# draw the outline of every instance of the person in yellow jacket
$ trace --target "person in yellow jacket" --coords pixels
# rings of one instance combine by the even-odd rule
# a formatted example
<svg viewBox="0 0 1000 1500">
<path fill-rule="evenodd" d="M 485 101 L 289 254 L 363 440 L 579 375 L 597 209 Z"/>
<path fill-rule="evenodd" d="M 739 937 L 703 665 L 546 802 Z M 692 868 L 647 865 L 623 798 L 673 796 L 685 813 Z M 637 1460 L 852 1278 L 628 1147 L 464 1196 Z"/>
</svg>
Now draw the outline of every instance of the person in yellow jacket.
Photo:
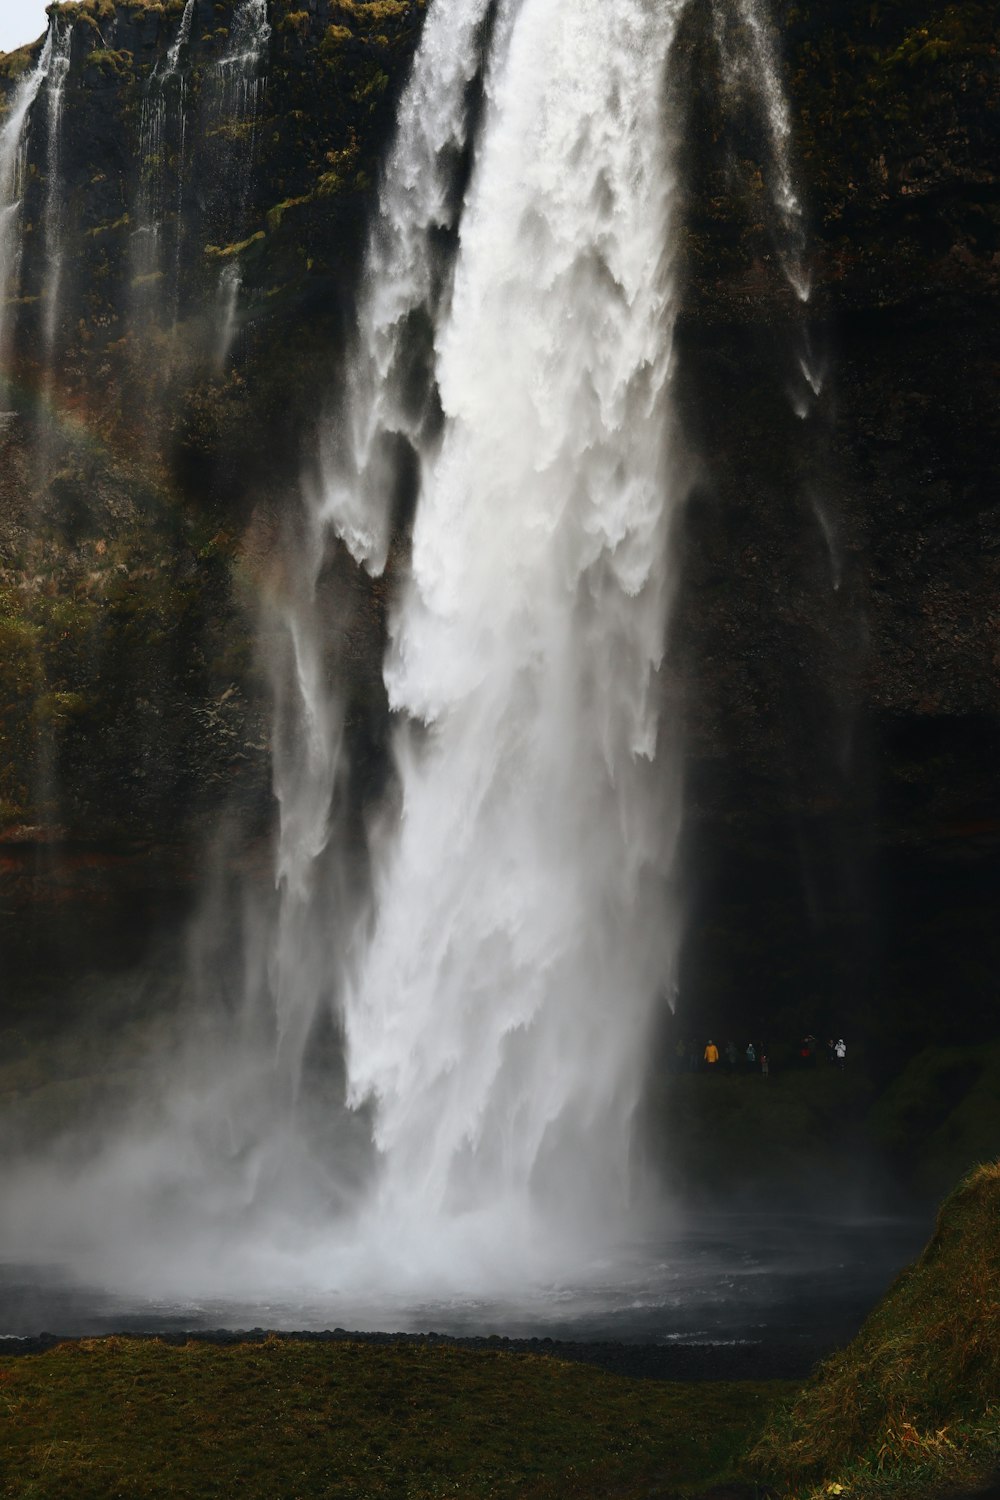
<svg viewBox="0 0 1000 1500">
<path fill-rule="evenodd" d="M 709 1040 L 703 1055 L 705 1063 L 709 1071 L 714 1070 L 718 1063 L 720 1054 L 718 1049 L 712 1040 Z"/>
</svg>

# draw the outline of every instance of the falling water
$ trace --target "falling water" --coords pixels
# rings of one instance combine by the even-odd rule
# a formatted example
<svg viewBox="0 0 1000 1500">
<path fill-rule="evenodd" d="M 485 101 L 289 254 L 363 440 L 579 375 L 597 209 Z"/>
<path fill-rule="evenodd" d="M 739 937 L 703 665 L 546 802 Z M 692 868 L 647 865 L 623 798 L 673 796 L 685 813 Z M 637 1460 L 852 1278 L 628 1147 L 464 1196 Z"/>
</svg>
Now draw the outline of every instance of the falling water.
<svg viewBox="0 0 1000 1500">
<path fill-rule="evenodd" d="M 756 103 L 769 146 L 765 177 L 776 219 L 773 236 L 781 269 L 800 306 L 792 335 L 792 366 L 787 395 L 796 417 L 805 422 L 817 413 L 827 376 L 826 360 L 819 352 L 809 316 L 811 277 L 808 265 L 805 213 L 793 166 L 791 109 L 781 81 L 775 27 L 759 0 L 714 0 L 713 19 L 726 85 L 732 93 L 747 93 Z M 832 507 L 812 486 L 805 500 L 820 532 L 829 557 L 831 589 L 840 590 L 843 570 Z"/>
<path fill-rule="evenodd" d="M 6 370 L 8 351 L 9 300 L 16 295 L 23 250 L 21 204 L 26 163 L 28 125 L 31 108 L 48 73 L 52 60 L 56 21 L 52 19 L 43 49 L 34 68 L 22 78 L 14 94 L 0 133 L 0 374 Z"/>
<path fill-rule="evenodd" d="M 132 247 L 135 281 L 140 284 L 147 283 L 159 274 L 159 247 L 166 199 L 163 155 L 166 135 L 167 103 L 161 79 L 154 72 L 142 101 L 140 117 L 139 149 L 140 181 L 136 217 L 136 228 L 132 240 Z"/>
<path fill-rule="evenodd" d="M 218 302 L 216 320 L 219 331 L 215 357 L 216 368 L 221 372 L 227 363 L 236 329 L 238 304 L 242 278 L 238 264 L 232 263 L 224 268 L 220 274 L 217 295 Z"/>
<path fill-rule="evenodd" d="M 266 90 L 266 78 L 261 71 L 271 30 L 267 17 L 266 0 L 241 0 L 234 13 L 228 46 L 217 67 L 221 88 L 221 111 L 223 116 L 243 127 L 243 141 L 239 159 L 244 163 L 239 185 L 245 196 L 253 160 L 258 113 Z"/>
<path fill-rule="evenodd" d="M 757 0 L 715 0 L 713 16 L 724 72 L 729 87 L 736 92 L 746 89 L 758 99 L 769 142 L 771 159 L 767 182 L 777 219 L 777 250 L 784 274 L 801 303 L 809 302 L 811 280 L 805 259 L 805 218 L 792 164 L 792 124 L 790 107 L 780 76 L 774 23 Z"/>
<path fill-rule="evenodd" d="M 400 105 L 396 137 L 383 178 L 378 214 L 367 257 L 356 343 L 349 363 L 343 415 L 332 427 L 324 456 L 324 484 L 317 513 L 315 565 L 323 560 L 323 525 L 330 524 L 356 558 L 377 575 L 385 565 L 391 530 L 394 439 L 401 436 L 416 444 L 427 419 L 427 399 L 413 401 L 411 349 L 423 326 L 433 326 L 444 290 L 439 244 L 444 232 L 453 231 L 459 205 L 455 201 L 454 166 L 466 146 L 469 127 L 468 91 L 480 67 L 489 0 L 438 0 L 428 15 L 414 69 Z M 494 54 L 502 54 L 514 9 L 507 3 L 494 30 Z"/>
<path fill-rule="evenodd" d="M 181 51 L 187 46 L 190 40 L 195 0 L 187 0 L 183 13 L 176 38 L 168 50 L 165 76 L 171 76 L 179 72 Z"/>
<path fill-rule="evenodd" d="M 178 125 L 176 171 L 174 258 L 171 303 L 171 325 L 176 328 L 179 311 L 181 259 L 183 250 L 184 220 L 183 208 L 187 144 L 187 83 L 180 66 L 181 51 L 189 42 L 194 9 L 194 0 L 187 0 L 177 37 L 168 52 L 167 75 L 178 80 Z"/>
<path fill-rule="evenodd" d="M 163 270 L 161 262 L 161 243 L 164 224 L 171 206 L 175 209 L 173 272 L 170 303 L 171 323 L 175 323 L 182 242 L 182 216 L 186 139 L 186 80 L 180 65 L 181 52 L 190 39 L 195 0 L 187 0 L 176 37 L 167 51 L 164 67 L 153 68 L 141 104 L 139 143 L 139 166 L 140 174 L 135 230 L 132 241 L 134 287 L 155 303 Z M 172 140 L 175 144 L 176 155 L 172 175 L 167 151 Z"/>
<path fill-rule="evenodd" d="M 173 1077 L 156 1126 L 119 1141 L 70 1201 L 104 1250 L 115 1203 L 128 1228 L 116 1275 L 143 1229 L 173 1237 L 156 1274 L 182 1275 L 189 1244 L 196 1277 L 206 1277 L 203 1243 L 227 1245 L 222 1277 L 275 1249 L 280 1274 L 302 1280 L 306 1246 L 324 1285 L 394 1287 L 409 1268 L 459 1280 L 468 1239 L 516 1278 L 537 1244 L 555 1245 L 554 1220 L 615 1228 L 629 1214 L 630 1138 L 658 998 L 672 990 L 679 931 L 672 883 L 680 807 L 679 754 L 661 680 L 672 593 L 671 532 L 686 486 L 671 404 L 678 202 L 670 49 L 686 0 L 433 0 L 401 107 L 368 252 L 355 341 L 299 545 L 284 560 L 294 575 L 281 581 L 282 647 L 276 654 L 275 788 L 281 812 L 275 872 L 280 908 L 273 928 L 251 926 L 244 957 L 247 1005 L 226 1035 Z M 396 597 L 383 676 L 394 723 L 394 781 L 372 818 L 364 859 L 341 847 L 344 725 L 328 581 L 345 548 L 375 576 L 384 570 L 393 538 Z M 309 1039 L 325 1008 L 345 1055 L 341 1113 L 365 1139 L 364 1172 L 356 1173 L 336 1130 L 313 1156 L 301 1113 Z M 268 30 L 264 0 L 243 0 L 217 73 L 211 125 L 228 113 L 255 130 Z M 230 259 L 218 307 L 223 350 L 237 315 L 240 267 Z M 416 499 L 408 571 L 397 494 L 404 470 Z M 481 71 L 484 98 L 473 141 L 472 93 Z M 269 1027 L 249 1016 L 261 997 L 274 1007 Z"/>
<path fill-rule="evenodd" d="M 461 225 L 453 295 L 442 301 L 433 344 L 444 431 L 417 437 L 422 476 L 410 575 L 394 619 L 385 683 L 400 724 L 395 747 L 399 790 L 374 843 L 374 896 L 368 936 L 343 983 L 349 1104 L 372 1107 L 381 1168 L 376 1212 L 400 1229 L 447 1223 L 458 1210 L 501 1215 L 512 1238 L 529 1235 L 535 1189 L 604 1213 L 624 1207 L 629 1137 L 653 1006 L 670 978 L 677 936 L 666 891 L 677 821 L 675 768 L 661 751 L 659 681 L 670 593 L 669 528 L 681 491 L 671 454 L 668 392 L 674 310 L 670 265 L 675 232 L 671 134 L 664 117 L 666 59 L 681 6 L 625 0 L 610 12 L 597 0 L 525 0 L 510 28 L 499 27 L 476 166 Z M 392 373 L 397 328 L 414 305 L 428 302 L 432 268 L 427 253 L 397 279 L 398 243 L 423 244 L 444 200 L 433 180 L 407 231 L 383 238 L 372 259 L 387 280 L 372 287 L 364 317 L 376 336 L 370 364 Z M 400 183 L 417 182 L 431 141 L 460 138 L 471 45 L 434 103 L 440 118 L 400 136 L 382 202 L 392 231 Z M 365 499 L 347 507 L 340 487 L 327 503 L 357 553 L 376 563 L 385 545 L 365 527 Z M 395 394 L 375 384 L 375 412 L 352 412 L 351 439 L 377 431 Z M 331 779 L 316 787 L 307 739 L 294 771 L 322 807 Z M 406 105 L 417 108 L 422 84 L 436 82 L 432 52 L 424 52 Z M 470 45 L 482 15 L 459 5 L 465 20 Z M 367 368 L 352 390 L 373 389 Z"/>
<path fill-rule="evenodd" d="M 266 0 L 241 0 L 235 10 L 227 49 L 216 65 L 216 94 L 213 107 L 218 151 L 217 169 L 220 193 L 217 232 L 223 242 L 244 232 L 255 155 L 258 118 L 266 89 L 266 77 L 262 71 L 271 30 L 267 17 Z M 242 275 L 238 265 L 226 266 L 219 274 L 216 296 L 218 318 L 215 351 L 216 366 L 221 368 L 225 363 L 234 327 Z"/>
<path fill-rule="evenodd" d="M 46 260 L 42 293 L 43 303 L 42 330 L 46 364 L 50 371 L 57 328 L 64 257 L 63 236 L 64 213 L 63 192 L 60 176 L 61 158 L 61 131 L 66 79 L 69 71 L 72 28 L 53 16 L 51 20 L 52 52 L 46 77 L 47 125 L 46 185 L 42 217 Z"/>
<path fill-rule="evenodd" d="M 454 190 L 455 165 L 467 143 L 469 124 L 468 91 L 480 67 L 489 0 L 437 0 L 428 15 L 412 72 L 400 104 L 396 137 L 383 175 L 378 212 L 367 255 L 357 333 L 349 361 L 343 404 L 330 424 L 323 455 L 323 484 L 313 498 L 308 532 L 298 566 L 302 587 L 286 606 L 283 621 L 291 673 L 283 660 L 276 669 L 275 786 L 281 812 L 277 876 L 281 906 L 271 963 L 283 1053 L 295 1069 L 321 998 L 330 992 L 338 933 L 325 908 L 321 866 L 331 835 L 331 805 L 340 762 L 341 706 L 323 664 L 328 651 L 314 586 L 325 556 L 328 528 L 344 540 L 354 557 L 377 575 L 385 565 L 392 522 L 396 443 L 401 437 L 416 445 L 427 421 L 428 391 L 413 399 L 412 348 L 422 329 L 431 328 L 442 301 L 444 273 L 438 246 L 442 233 L 453 230 L 459 207 Z M 495 46 L 502 51 L 504 26 L 494 27 Z"/>
</svg>

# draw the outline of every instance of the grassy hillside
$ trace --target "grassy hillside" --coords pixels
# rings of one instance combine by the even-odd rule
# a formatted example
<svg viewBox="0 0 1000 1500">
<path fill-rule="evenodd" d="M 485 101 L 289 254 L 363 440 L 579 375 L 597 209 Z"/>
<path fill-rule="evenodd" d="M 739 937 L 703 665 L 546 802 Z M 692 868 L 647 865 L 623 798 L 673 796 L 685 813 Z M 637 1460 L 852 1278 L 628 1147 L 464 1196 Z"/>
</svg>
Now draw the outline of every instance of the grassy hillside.
<svg viewBox="0 0 1000 1500">
<path fill-rule="evenodd" d="M 775 1417 L 751 1456 L 751 1466 L 778 1485 L 783 1495 L 811 1496 L 843 1495 L 862 1500 L 933 1500 L 983 1481 L 1000 1468 L 1000 1162 L 974 1170 L 943 1205 L 933 1237 L 915 1265 L 904 1272 L 847 1349 L 823 1363 L 790 1408 Z"/>
<path fill-rule="evenodd" d="M 756 1436 L 773 1401 L 789 1393 L 785 1384 L 680 1384 L 633 1380 L 551 1358 L 400 1343 L 384 1346 L 280 1340 L 226 1347 L 109 1338 L 62 1345 L 45 1354 L 0 1361 L 0 1496 L 51 1500 L 239 1497 L 243 1500 L 439 1500 L 590 1500 L 692 1495 L 727 1479 L 738 1453 Z"/>
</svg>

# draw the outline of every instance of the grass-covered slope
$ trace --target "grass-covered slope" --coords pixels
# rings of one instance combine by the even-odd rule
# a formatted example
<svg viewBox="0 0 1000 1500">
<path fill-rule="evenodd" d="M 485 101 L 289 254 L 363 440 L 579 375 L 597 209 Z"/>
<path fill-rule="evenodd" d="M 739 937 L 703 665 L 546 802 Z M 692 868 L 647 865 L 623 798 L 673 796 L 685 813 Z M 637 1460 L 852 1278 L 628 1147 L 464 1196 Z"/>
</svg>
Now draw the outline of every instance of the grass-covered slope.
<svg viewBox="0 0 1000 1500">
<path fill-rule="evenodd" d="M 402 1343 L 381 1346 L 277 1340 L 224 1347 L 109 1338 L 61 1345 L 42 1355 L 0 1360 L 0 1496 L 51 1500 L 174 1497 L 261 1500 L 437 1500 L 590 1500 L 692 1495 L 728 1478 L 737 1455 L 757 1435 L 770 1405 L 789 1390 L 784 1384 L 680 1384 L 633 1380 L 545 1357 Z"/>
<path fill-rule="evenodd" d="M 790 1408 L 774 1419 L 750 1457 L 754 1468 L 781 1483 L 781 1493 L 808 1496 L 844 1495 L 860 1500 L 876 1497 L 897 1500 L 934 1500 L 980 1483 L 1000 1468 L 1000 1162 L 977 1168 L 943 1204 L 933 1238 L 915 1265 L 904 1272 L 848 1348 L 824 1362 Z"/>
</svg>

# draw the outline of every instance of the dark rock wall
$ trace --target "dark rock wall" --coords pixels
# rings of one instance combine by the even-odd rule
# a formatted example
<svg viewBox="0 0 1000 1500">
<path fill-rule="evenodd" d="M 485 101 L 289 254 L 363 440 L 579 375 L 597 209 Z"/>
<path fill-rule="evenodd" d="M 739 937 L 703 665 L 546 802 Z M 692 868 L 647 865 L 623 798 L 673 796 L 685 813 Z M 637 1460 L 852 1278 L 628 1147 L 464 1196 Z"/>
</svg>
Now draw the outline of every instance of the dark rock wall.
<svg viewBox="0 0 1000 1500">
<path fill-rule="evenodd" d="M 336 377 L 379 162 L 424 10 L 418 0 L 273 2 L 261 101 L 254 121 L 225 110 L 216 66 L 228 43 L 234 1 L 197 0 L 184 67 L 183 136 L 176 81 L 170 84 L 158 158 L 142 157 L 143 114 L 183 14 L 183 0 L 152 4 L 86 0 L 58 11 L 73 29 L 58 181 L 66 250 L 53 358 L 43 359 L 42 318 L 47 261 L 45 213 L 47 148 L 44 90 L 32 113 L 24 207 L 24 254 L 0 461 L 0 814 L 3 826 L 3 951 L 9 966 L 48 965 L 61 935 L 68 963 L 88 930 L 87 957 L 118 951 L 119 929 L 147 931 L 156 913 L 176 913 L 199 887 L 202 840 L 221 815 L 245 838 L 265 835 L 270 823 L 269 704 L 257 657 L 258 597 L 280 585 L 280 537 L 298 516 L 300 472 Z M 372 697 L 379 701 L 384 592 L 339 558 L 331 583 L 356 667 L 351 714 L 355 745 L 367 753 Z M 219 276 L 237 262 L 243 279 L 232 355 L 223 368 L 217 362 Z M 158 275 L 143 277 L 139 251 L 143 194 L 157 167 L 162 214 Z M 0 86 L 8 97 L 42 42 L 0 61 Z"/>
<path fill-rule="evenodd" d="M 705 19 L 692 10 L 681 45 L 689 53 L 688 277 L 679 384 L 687 429 L 702 466 L 683 529 L 682 586 L 674 635 L 686 685 L 690 760 L 687 848 L 690 918 L 682 987 L 681 1028 L 747 1031 L 783 1039 L 842 1030 L 870 1042 L 874 1067 L 889 1070 L 920 1041 L 973 1040 L 998 1031 L 1000 796 L 996 774 L 1000 669 L 997 610 L 1000 527 L 994 474 L 1000 431 L 995 393 L 1000 197 L 995 169 L 1000 97 L 996 15 L 990 7 L 835 3 L 786 6 L 782 35 L 816 275 L 809 313 L 811 345 L 827 381 L 816 419 L 798 425 L 786 399 L 797 329 L 767 229 L 759 143 L 721 116 L 716 64 Z"/>
<path fill-rule="evenodd" d="M 686 879 L 689 925 L 681 984 L 681 1026 L 794 1034 L 844 1027 L 892 1057 L 922 1037 L 997 1030 L 999 803 L 996 779 L 1000 538 L 993 474 L 999 436 L 995 394 L 1000 218 L 995 170 L 1000 83 L 995 16 L 990 6 L 809 0 L 782 8 L 781 31 L 815 271 L 808 330 L 827 381 L 816 417 L 799 423 L 787 398 L 802 321 L 780 274 L 767 220 L 760 134 L 747 111 L 724 115 L 706 8 L 691 6 L 682 35 L 686 225 L 678 395 L 697 476 L 679 538 L 682 566 L 672 648 L 689 749 Z M 268 827 L 267 701 L 254 665 L 255 598 L 280 582 L 280 534 L 296 513 L 298 474 L 337 372 L 377 170 L 423 10 L 405 0 L 272 0 L 266 91 L 252 137 L 219 124 L 212 64 L 226 47 L 232 0 L 198 0 L 190 45 L 176 335 L 161 296 L 134 286 L 142 97 L 181 20 L 182 0 L 142 5 L 86 0 L 65 10 L 75 25 L 63 148 L 67 264 L 54 370 L 38 360 L 45 146 L 41 113 L 32 133 L 11 419 L 0 439 L 0 800 L 7 829 L 5 910 L 21 918 L 73 883 L 74 850 L 128 843 L 145 890 L 198 884 L 192 853 L 209 817 L 227 802 L 250 833 Z M 377 780 L 385 728 L 378 672 L 388 583 L 372 586 L 341 558 L 329 584 L 347 603 L 355 755 Z M 233 360 L 223 372 L 212 363 L 213 315 L 220 271 L 238 260 L 244 284 Z M 165 177 L 174 182 L 181 144 L 175 112 L 164 126 Z M 252 145 L 253 169 L 242 204 L 230 190 Z M 4 89 L 37 51 L 0 60 Z M 101 897 L 111 917 L 121 909 L 112 876 Z M 165 215 L 164 254 L 177 226 Z"/>
</svg>

